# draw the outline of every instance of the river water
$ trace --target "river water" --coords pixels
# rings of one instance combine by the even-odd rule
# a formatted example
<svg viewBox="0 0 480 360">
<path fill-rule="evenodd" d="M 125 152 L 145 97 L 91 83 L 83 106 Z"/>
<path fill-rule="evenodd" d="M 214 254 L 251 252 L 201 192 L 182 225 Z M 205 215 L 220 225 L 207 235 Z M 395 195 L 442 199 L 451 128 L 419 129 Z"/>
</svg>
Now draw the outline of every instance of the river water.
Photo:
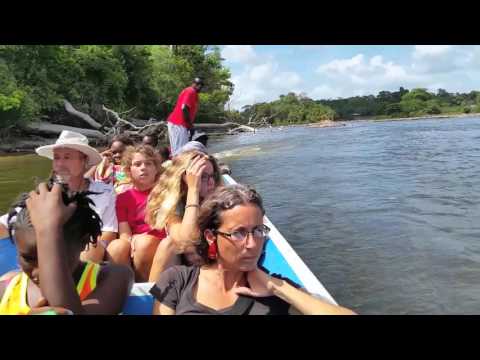
<svg viewBox="0 0 480 360">
<path fill-rule="evenodd" d="M 214 151 L 238 148 L 233 153 L 236 157 L 226 158 L 237 181 L 254 185 L 264 198 L 269 217 L 338 302 L 365 314 L 463 314 L 480 313 L 480 118 L 459 119 L 371 122 L 353 122 L 344 127 L 330 128 L 290 128 L 232 137 L 212 147 Z"/>
<path fill-rule="evenodd" d="M 349 122 L 346 126 L 331 128 L 310 128 L 306 127 L 280 128 L 226 137 L 211 144 L 211 152 L 220 152 L 223 161 L 231 165 L 233 177 L 239 182 L 253 185 L 263 196 L 268 216 L 337 301 L 363 314 L 480 314 L 479 264 L 480 260 L 480 118 L 381 122 Z M 31 190 L 33 175 L 47 176 L 50 161 L 29 155 L 0 158 L 0 208 L 3 212 L 19 191 Z"/>
</svg>

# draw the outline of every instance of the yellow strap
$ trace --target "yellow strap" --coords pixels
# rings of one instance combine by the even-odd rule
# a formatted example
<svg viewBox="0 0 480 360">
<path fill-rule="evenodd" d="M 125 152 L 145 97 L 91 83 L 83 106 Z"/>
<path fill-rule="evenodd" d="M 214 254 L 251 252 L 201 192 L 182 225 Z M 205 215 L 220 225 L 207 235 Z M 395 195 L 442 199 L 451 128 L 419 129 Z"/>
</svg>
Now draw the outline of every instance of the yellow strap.
<svg viewBox="0 0 480 360">
<path fill-rule="evenodd" d="M 92 267 L 94 263 L 88 262 L 81 276 L 80 280 L 77 285 L 77 293 L 80 294 L 84 286 L 87 279 L 87 275 L 89 271 L 90 267 Z"/>
<path fill-rule="evenodd" d="M 83 272 L 79 282 L 77 285 L 77 293 L 81 296 L 83 295 L 85 298 L 92 291 L 96 288 L 96 284 L 99 270 L 100 270 L 100 265 L 92 262 L 88 262 Z M 90 291 L 88 294 L 83 294 L 83 291 L 87 284 L 89 285 Z M 92 275 L 89 276 L 90 270 Z"/>
<path fill-rule="evenodd" d="M 97 277 L 100 269 L 100 265 L 98 264 L 92 263 L 93 267 L 92 273 L 90 279 L 90 289 L 93 291 L 96 287 L 97 281 Z"/>
<path fill-rule="evenodd" d="M 27 314 L 30 310 L 30 308 L 26 302 L 28 279 L 28 277 L 25 273 L 21 272 L 11 279 L 0 302 L 0 314 L 5 315 Z"/>
</svg>

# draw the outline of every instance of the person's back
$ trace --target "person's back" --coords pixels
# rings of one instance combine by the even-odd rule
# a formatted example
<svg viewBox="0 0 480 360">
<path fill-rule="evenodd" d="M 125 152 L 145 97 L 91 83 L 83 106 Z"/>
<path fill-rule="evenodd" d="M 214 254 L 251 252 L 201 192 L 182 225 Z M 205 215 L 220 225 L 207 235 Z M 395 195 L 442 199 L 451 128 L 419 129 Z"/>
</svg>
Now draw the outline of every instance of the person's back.
<svg viewBox="0 0 480 360">
<path fill-rule="evenodd" d="M 190 119 L 194 120 L 198 109 L 198 95 L 196 90 L 191 86 L 189 86 L 181 91 L 179 95 L 175 106 L 173 110 L 167 119 L 168 122 L 178 125 L 182 126 L 188 129 L 193 126 L 193 121 L 190 122 L 184 118 L 183 107 L 185 105 L 187 105 L 189 109 Z"/>
</svg>

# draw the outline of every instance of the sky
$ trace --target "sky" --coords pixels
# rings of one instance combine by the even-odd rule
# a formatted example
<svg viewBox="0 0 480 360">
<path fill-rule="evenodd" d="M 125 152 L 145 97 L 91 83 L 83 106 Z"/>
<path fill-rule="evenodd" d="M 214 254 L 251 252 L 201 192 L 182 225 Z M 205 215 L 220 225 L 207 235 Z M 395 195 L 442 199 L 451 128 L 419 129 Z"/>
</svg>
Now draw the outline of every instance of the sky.
<svg viewBox="0 0 480 360">
<path fill-rule="evenodd" d="M 407 89 L 424 88 L 435 93 L 440 87 L 450 92 L 468 92 L 472 90 L 480 90 L 480 46 L 469 45 L 324 45 L 221 45 L 221 52 L 224 63 L 231 71 L 231 80 L 236 86 L 229 105 L 233 110 L 259 102 L 273 101 L 281 95 L 289 92 L 302 93 L 315 100 L 343 98 L 352 96 L 377 95 L 380 90 L 397 91 L 401 86 Z"/>
</svg>

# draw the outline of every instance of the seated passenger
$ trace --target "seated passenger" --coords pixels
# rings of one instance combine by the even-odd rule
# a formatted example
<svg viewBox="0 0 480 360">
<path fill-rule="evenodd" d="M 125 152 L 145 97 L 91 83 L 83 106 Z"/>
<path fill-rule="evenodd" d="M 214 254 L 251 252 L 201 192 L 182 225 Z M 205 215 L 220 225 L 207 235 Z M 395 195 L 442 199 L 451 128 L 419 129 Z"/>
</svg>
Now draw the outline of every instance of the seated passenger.
<svg viewBox="0 0 480 360">
<path fill-rule="evenodd" d="M 214 157 L 193 151 L 184 153 L 174 157 L 172 163 L 163 173 L 150 195 L 147 206 L 146 219 L 147 223 L 154 228 L 159 229 L 165 228 L 172 241 L 161 243 L 157 249 L 150 274 L 149 281 L 156 281 L 159 275 L 173 260 L 175 254 L 184 253 L 184 260 L 189 263 L 195 262 L 198 257 L 195 253 L 194 246 L 199 239 L 198 224 L 198 213 L 200 204 L 215 188 L 221 184 L 221 178 L 217 163 Z"/>
<path fill-rule="evenodd" d="M 113 240 L 108 247 L 107 251 L 114 262 L 127 265 L 133 265 L 137 282 L 147 282 L 155 252 L 160 242 L 166 235 L 164 229 L 155 230 L 145 223 L 145 211 L 148 197 L 162 172 L 160 157 L 150 145 L 140 145 L 136 147 L 128 147 L 124 155 L 125 170 L 132 183 L 133 187 L 117 196 L 116 209 L 119 226 L 119 239 Z"/>
<path fill-rule="evenodd" d="M 18 203 L 14 205 L 9 218 L 9 231 L 17 249 L 21 271 L 7 274 L 0 283 L 0 314 L 30 314 L 45 310 L 55 313 L 96 314 L 116 314 L 120 313 L 129 294 L 133 280 L 133 275 L 130 269 L 120 265 L 85 263 L 80 260 L 80 254 L 88 243 L 95 244 L 101 232 L 101 221 L 98 215 L 91 207 L 87 192 L 77 192 L 70 194 L 64 185 L 40 183 L 37 190 L 23 195 Z"/>
<path fill-rule="evenodd" d="M 87 172 L 86 177 L 93 177 L 94 181 L 98 181 L 113 185 L 116 192 L 118 194 L 126 190 L 131 187 L 130 181 L 125 172 L 122 162 L 123 154 L 128 146 L 133 146 L 133 142 L 125 133 L 114 137 L 108 149 L 101 153 L 102 157 L 102 161 L 98 165 Z"/>
<path fill-rule="evenodd" d="M 263 224 L 264 210 L 261 198 L 255 191 L 240 185 L 220 187 L 203 202 L 200 210 L 198 222 L 201 240 L 196 249 L 203 260 L 203 265 L 187 267 L 182 265 L 171 267 L 164 271 L 150 292 L 156 298 L 153 313 L 162 315 L 185 314 L 236 314 L 240 315 L 271 314 L 287 314 L 291 312 L 298 312 L 302 314 L 355 314 L 348 309 L 325 302 L 290 284 L 291 281 L 269 275 L 257 266 L 269 229 Z"/>
</svg>

